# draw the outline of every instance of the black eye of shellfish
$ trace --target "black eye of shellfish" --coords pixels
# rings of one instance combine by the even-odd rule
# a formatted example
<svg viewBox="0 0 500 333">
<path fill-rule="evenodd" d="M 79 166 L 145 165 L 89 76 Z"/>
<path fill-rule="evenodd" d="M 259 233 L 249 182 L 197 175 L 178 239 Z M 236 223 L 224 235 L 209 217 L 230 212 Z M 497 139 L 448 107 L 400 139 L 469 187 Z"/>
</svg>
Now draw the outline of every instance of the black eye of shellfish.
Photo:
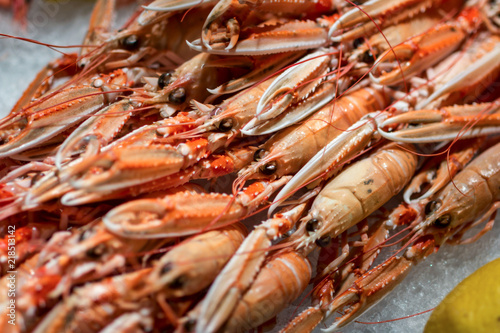
<svg viewBox="0 0 500 333">
<path fill-rule="evenodd" d="M 172 77 L 172 71 L 171 71 L 161 74 L 158 80 L 158 86 L 160 90 L 164 88 L 169 84 L 171 83 Z"/>
<path fill-rule="evenodd" d="M 171 262 L 166 263 L 162 268 L 161 267 L 160 274 L 166 274 L 172 270 L 173 266 Z"/>
<path fill-rule="evenodd" d="M 367 63 L 371 63 L 375 61 L 375 57 L 374 56 L 370 50 L 367 50 L 363 53 L 362 58 L 362 62 Z"/>
<path fill-rule="evenodd" d="M 196 324 L 196 320 L 194 319 L 188 319 L 184 324 L 184 330 L 187 332 L 193 332 Z"/>
<path fill-rule="evenodd" d="M 320 223 L 318 219 L 314 218 L 312 218 L 307 222 L 305 227 L 306 231 L 310 232 L 314 232 L 320 227 Z"/>
<path fill-rule="evenodd" d="M 265 149 L 261 148 L 257 150 L 256 150 L 253 156 L 253 160 L 257 162 L 263 158 L 264 157 Z"/>
<path fill-rule="evenodd" d="M 121 45 L 127 50 L 131 51 L 136 50 L 139 46 L 140 42 L 138 36 L 134 35 L 130 35 L 121 40 Z"/>
<path fill-rule="evenodd" d="M 427 215 L 429 215 L 438 209 L 441 203 L 437 200 L 433 200 L 431 201 L 430 201 L 426 204 L 424 212 Z"/>
<path fill-rule="evenodd" d="M 170 103 L 177 104 L 182 104 L 186 99 L 186 92 L 184 88 L 180 87 L 178 88 L 177 88 L 170 93 L 168 98 Z"/>
<path fill-rule="evenodd" d="M 96 259 L 100 258 L 104 253 L 105 255 L 106 248 L 104 244 L 100 244 L 86 251 L 86 254 L 89 258 Z"/>
<path fill-rule="evenodd" d="M 187 278 L 185 276 L 181 275 L 180 275 L 171 282 L 168 285 L 169 288 L 174 289 L 181 289 L 185 284 Z"/>
<path fill-rule="evenodd" d="M 263 174 L 267 175 L 271 175 L 275 173 L 277 169 L 277 166 L 275 162 L 273 161 L 264 165 L 260 170 Z"/>
<path fill-rule="evenodd" d="M 444 228 L 449 226 L 451 222 L 451 215 L 447 214 L 437 218 L 434 223 L 435 226 L 439 228 Z"/>
<path fill-rule="evenodd" d="M 365 38 L 361 37 L 356 39 L 353 41 L 353 47 L 356 49 L 357 48 L 364 43 L 364 39 Z"/>
<path fill-rule="evenodd" d="M 331 237 L 329 236 L 325 236 L 320 238 L 314 243 L 320 247 L 326 247 L 330 244 L 331 240 Z"/>
<path fill-rule="evenodd" d="M 234 126 L 234 120 L 231 118 L 223 118 L 217 125 L 217 127 L 219 131 L 224 132 L 230 131 Z"/>
</svg>

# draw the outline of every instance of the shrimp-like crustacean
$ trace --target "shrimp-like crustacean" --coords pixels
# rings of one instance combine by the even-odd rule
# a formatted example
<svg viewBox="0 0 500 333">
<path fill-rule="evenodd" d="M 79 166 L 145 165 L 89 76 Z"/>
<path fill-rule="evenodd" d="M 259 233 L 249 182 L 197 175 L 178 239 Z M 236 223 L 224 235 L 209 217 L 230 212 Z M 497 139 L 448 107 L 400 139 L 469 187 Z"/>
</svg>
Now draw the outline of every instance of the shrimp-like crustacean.
<svg viewBox="0 0 500 333">
<path fill-rule="evenodd" d="M 496 144 L 482 153 L 460 172 L 454 178 L 442 191 L 427 200 L 425 209 L 420 210 L 420 218 L 411 221 L 410 240 L 408 247 L 401 256 L 392 256 L 381 264 L 366 272 L 350 285 L 345 286 L 344 291 L 338 294 L 327 304 L 322 304 L 327 317 L 341 309 L 345 314 L 335 320 L 327 331 L 332 332 L 350 322 L 358 316 L 366 309 L 389 292 L 410 273 L 411 268 L 436 251 L 444 244 L 466 244 L 475 241 L 492 228 L 493 224 L 492 214 L 500 207 L 500 189 L 498 185 L 500 181 L 500 144 Z M 481 224 L 485 226 L 472 236 L 465 236 L 466 231 Z M 299 320 L 305 320 L 306 314 Z"/>
<path fill-rule="evenodd" d="M 390 143 L 369 157 L 355 163 L 331 180 L 321 191 L 314 200 L 309 212 L 301 221 L 300 226 L 288 242 L 298 249 L 302 258 L 317 245 L 326 246 L 331 238 L 338 235 L 361 221 L 399 192 L 410 180 L 416 168 L 417 159 L 415 155 Z M 255 273 L 265 255 L 264 250 L 270 246 L 270 241 L 277 236 L 276 232 L 266 232 L 274 229 L 267 222 L 253 232 L 247 239 L 232 260 L 215 281 L 201 307 L 196 332 L 206 330 L 215 332 L 222 327 L 233 327 L 231 314 L 246 311 L 234 317 L 242 316 L 247 319 L 239 319 L 239 325 L 250 328 L 272 318 L 260 313 L 259 306 L 269 298 L 254 299 L 250 298 L 255 304 L 240 307 L 239 302 L 246 303 L 250 302 L 246 297 L 260 288 L 261 273 Z M 280 306 L 284 306 L 292 300 L 288 299 Z M 255 278 L 255 285 L 251 284 Z M 298 268 L 292 272 L 300 271 Z M 283 228 L 282 233 L 288 228 Z M 284 212 L 283 217 L 288 215 Z M 250 287 L 249 291 L 244 291 Z"/>
<path fill-rule="evenodd" d="M 86 326 L 94 329 L 106 327 L 114 319 L 125 313 L 135 312 L 144 313 L 146 307 L 150 309 L 146 317 L 152 317 L 151 321 L 155 320 L 158 306 L 154 306 L 157 301 L 160 306 L 176 298 L 193 295 L 202 290 L 212 281 L 243 240 L 247 232 L 245 227 L 239 223 L 215 231 L 211 231 L 192 237 L 173 247 L 169 252 L 153 263 L 151 267 L 98 281 L 76 288 L 71 295 L 60 301 L 36 328 L 34 332 L 57 332 L 61 330 L 74 330 L 79 326 Z M 176 318 L 163 318 L 164 326 L 168 327 L 168 321 Z M 82 302 L 86 294 L 91 294 L 91 297 Z"/>
<path fill-rule="evenodd" d="M 287 175 L 293 175 L 313 157 L 318 151 L 339 134 L 370 112 L 383 109 L 388 105 L 388 97 L 383 91 L 366 87 L 347 94 L 316 112 L 301 124 L 295 125 L 280 132 L 271 138 L 255 152 L 255 162 L 240 171 L 240 176 L 236 182 L 241 182 L 249 179 L 278 178 Z"/>
</svg>

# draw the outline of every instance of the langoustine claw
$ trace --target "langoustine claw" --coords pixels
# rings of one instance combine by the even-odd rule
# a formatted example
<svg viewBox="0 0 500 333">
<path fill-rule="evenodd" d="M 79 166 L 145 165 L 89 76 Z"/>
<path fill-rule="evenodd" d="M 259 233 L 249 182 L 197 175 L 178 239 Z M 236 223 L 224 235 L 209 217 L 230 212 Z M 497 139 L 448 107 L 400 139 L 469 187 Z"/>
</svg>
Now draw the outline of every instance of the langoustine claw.
<svg viewBox="0 0 500 333">
<path fill-rule="evenodd" d="M 463 10 L 461 14 L 454 20 L 440 24 L 423 34 L 414 37 L 386 51 L 378 57 L 373 70 L 370 74 L 370 78 L 376 83 L 386 85 L 392 85 L 397 84 L 417 74 L 426 68 L 437 63 L 453 52 L 465 39 L 468 35 L 477 29 L 480 22 L 480 13 L 476 8 L 471 7 Z"/>
<path fill-rule="evenodd" d="M 254 24 L 259 23 L 259 12 L 273 12 L 284 16 L 299 17 L 305 14 L 313 15 L 316 14 L 327 13 L 334 9 L 334 1 L 294 1 L 290 2 L 286 1 L 270 1 L 266 0 L 252 1 L 222 0 L 224 1 L 219 1 L 207 18 L 203 26 L 201 40 L 203 45 L 208 49 L 224 49 L 229 50 L 235 47 L 238 41 L 241 32 L 244 28 L 243 24 Z M 253 11 L 251 10 L 259 7 L 259 11 Z"/>
<path fill-rule="evenodd" d="M 41 96 L 42 103 L 32 103 L 33 105 L 4 120 L 1 127 L 0 136 L 2 143 L 0 147 L 0 157 L 5 157 L 21 153 L 28 149 L 42 144 L 49 139 L 81 121 L 98 110 L 106 103 L 116 98 L 117 93 L 106 93 L 107 90 L 114 90 L 128 86 L 132 83 L 129 75 L 133 75 L 133 71 L 119 70 L 109 75 L 100 75 L 90 78 L 87 84 L 75 87 L 70 87 L 58 92 L 45 101 Z"/>
<path fill-rule="evenodd" d="M 238 220 L 245 217 L 254 211 L 266 201 L 269 194 L 273 192 L 275 187 L 281 187 L 290 177 L 284 177 L 278 181 L 272 183 L 263 181 L 254 183 L 234 197 L 226 194 L 211 193 L 201 194 L 185 192 L 154 199 L 142 199 L 133 201 L 117 207 L 109 212 L 104 218 L 104 222 L 109 230 L 116 234 L 131 238 L 153 238 L 172 237 L 192 234 Z M 197 205 L 199 209 L 193 209 L 193 205 Z"/>
<path fill-rule="evenodd" d="M 371 33 L 380 28 L 395 24 L 412 17 L 417 14 L 435 6 L 447 5 L 453 8 L 460 5 L 462 1 L 443 4 L 446 1 L 438 0 L 415 1 L 413 0 L 393 0 L 389 1 L 383 0 L 370 0 L 361 5 L 357 6 L 344 14 L 336 21 L 330 29 L 329 35 L 333 41 L 337 42 L 355 39 Z"/>
</svg>

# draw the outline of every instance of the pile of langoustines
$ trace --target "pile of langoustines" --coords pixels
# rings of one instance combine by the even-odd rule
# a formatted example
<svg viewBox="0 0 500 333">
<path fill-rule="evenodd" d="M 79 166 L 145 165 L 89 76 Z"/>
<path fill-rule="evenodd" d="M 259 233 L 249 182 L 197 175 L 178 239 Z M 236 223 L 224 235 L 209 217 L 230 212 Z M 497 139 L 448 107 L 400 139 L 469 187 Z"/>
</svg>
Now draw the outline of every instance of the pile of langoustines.
<svg viewBox="0 0 500 333">
<path fill-rule="evenodd" d="M 494 91 L 500 67 L 499 4 L 489 1 L 397 1 L 371 0 L 358 5 L 342 0 L 279 1 L 261 0 L 159 0 L 138 9 L 124 28 L 113 32 L 111 18 L 115 1 L 97 1 L 80 54 L 67 54 L 49 64 L 37 76 L 8 116 L 0 121 L 0 196 L 2 293 L 1 332 L 240 332 L 261 326 L 297 299 L 309 284 L 314 285 L 310 307 L 291 321 L 282 332 L 309 332 L 329 316 L 330 332 L 348 323 L 397 285 L 413 266 L 445 243 L 473 242 L 491 228 L 490 216 L 496 212 L 500 198 L 500 146 L 495 135 L 500 131 L 499 104 Z M 402 249 L 379 265 L 372 264 L 382 246 L 398 243 Z M 399 206 L 391 211 L 379 209 L 406 187 Z M 246 218 L 265 210 L 269 218 L 253 227 Z M 312 272 L 308 254 L 321 250 L 316 273 Z M 16 327 L 9 323 L 10 304 L 16 304 Z M 12 271 L 16 271 L 15 297 L 8 290 Z M 481 224 L 476 234 L 464 233 Z M 217 189 L 231 187 L 231 195 Z"/>
</svg>

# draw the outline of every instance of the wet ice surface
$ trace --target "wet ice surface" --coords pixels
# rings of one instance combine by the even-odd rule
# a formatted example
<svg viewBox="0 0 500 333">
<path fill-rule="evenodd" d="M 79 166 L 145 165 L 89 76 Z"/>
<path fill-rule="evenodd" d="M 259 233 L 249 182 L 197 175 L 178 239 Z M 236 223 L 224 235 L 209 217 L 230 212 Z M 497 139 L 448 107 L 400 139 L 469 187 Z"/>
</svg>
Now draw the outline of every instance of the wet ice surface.
<svg viewBox="0 0 500 333">
<path fill-rule="evenodd" d="M 450 290 L 464 278 L 486 263 L 500 256 L 500 227 L 497 223 L 492 230 L 474 244 L 451 247 L 446 245 L 436 254 L 429 257 L 414 269 L 404 281 L 384 299 L 358 319 L 365 322 L 377 322 L 411 315 L 435 307 Z M 29 16 L 29 22 L 26 29 L 22 29 L 13 23 L 8 12 L 0 11 L 0 33 L 16 35 L 58 45 L 80 44 L 85 33 L 93 3 L 89 1 L 66 1 L 57 3 L 34 1 Z M 43 46 L 7 39 L 0 39 L 0 116 L 6 115 L 38 71 L 51 60 L 58 57 L 58 53 Z M 421 332 L 430 313 L 399 321 L 374 325 L 352 323 L 339 331 L 346 332 Z M 291 307 L 279 317 L 278 322 L 273 331 L 278 331 L 291 317 L 297 307 Z M 129 16 L 130 8 L 120 9 L 118 20 L 123 21 Z M 304 299 L 300 298 L 293 304 L 297 305 Z"/>
</svg>

